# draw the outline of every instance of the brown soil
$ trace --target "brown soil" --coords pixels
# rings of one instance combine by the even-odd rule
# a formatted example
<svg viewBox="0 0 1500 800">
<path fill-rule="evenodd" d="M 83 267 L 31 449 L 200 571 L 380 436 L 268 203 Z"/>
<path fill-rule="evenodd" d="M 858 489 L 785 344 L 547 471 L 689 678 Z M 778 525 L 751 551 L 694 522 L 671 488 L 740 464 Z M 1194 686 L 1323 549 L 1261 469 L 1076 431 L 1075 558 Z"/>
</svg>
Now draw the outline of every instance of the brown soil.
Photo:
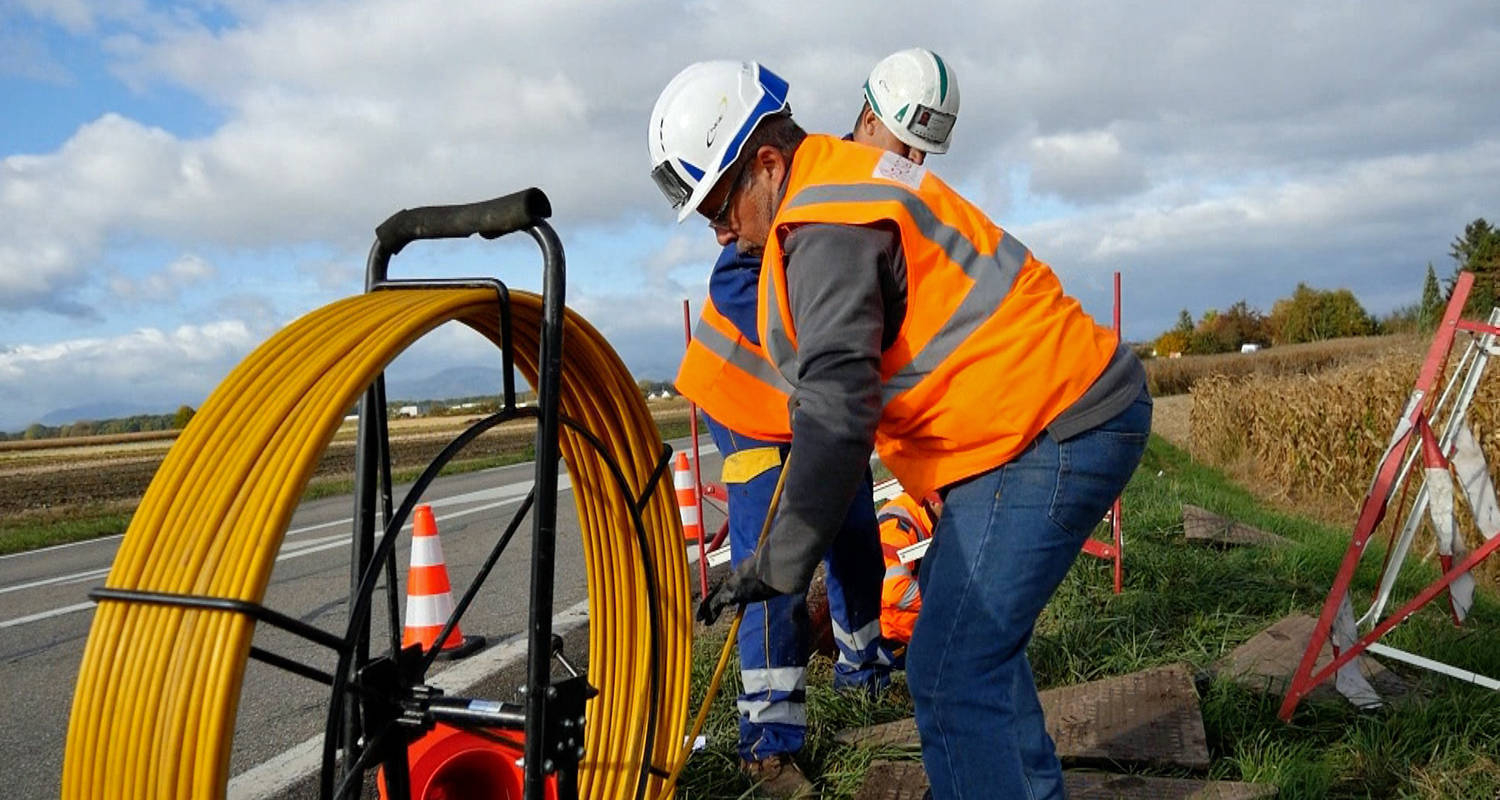
<svg viewBox="0 0 1500 800">
<path fill-rule="evenodd" d="M 78 447 L 76 438 L 65 447 L 27 452 L 25 461 L 0 460 L 0 516 L 29 516 L 66 507 L 118 503 L 136 500 L 145 492 L 167 452 L 171 441 L 103 443 L 95 447 Z M 393 469 L 425 467 L 462 430 L 480 418 L 455 416 L 392 421 L 389 430 Z M 465 447 L 460 458 L 475 459 L 522 451 L 534 440 L 534 424 L 522 419 L 493 428 Z M 353 423 L 345 423 L 327 449 L 314 474 L 316 478 L 352 477 L 356 449 Z M 686 403 L 651 403 L 658 424 L 687 419 Z"/>
<path fill-rule="evenodd" d="M 1192 404 L 1191 394 L 1182 394 L 1153 398 L 1152 431 L 1177 446 L 1185 450 L 1189 448 L 1191 439 L 1190 413 Z"/>
</svg>

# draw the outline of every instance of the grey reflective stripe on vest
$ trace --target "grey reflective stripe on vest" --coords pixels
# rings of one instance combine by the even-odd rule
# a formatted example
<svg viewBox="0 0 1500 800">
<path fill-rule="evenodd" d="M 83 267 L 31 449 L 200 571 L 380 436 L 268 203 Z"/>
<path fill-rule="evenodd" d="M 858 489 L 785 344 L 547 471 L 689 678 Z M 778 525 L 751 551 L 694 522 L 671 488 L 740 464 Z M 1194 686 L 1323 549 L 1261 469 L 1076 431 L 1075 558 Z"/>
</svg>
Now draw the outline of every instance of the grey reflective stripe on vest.
<svg viewBox="0 0 1500 800">
<path fill-rule="evenodd" d="M 767 329 L 763 338 L 763 345 L 767 354 L 774 363 L 776 368 L 788 382 L 795 382 L 797 378 L 797 354 L 783 325 L 773 280 L 762 280 L 761 284 L 765 290 L 760 299 L 761 309 L 767 316 Z M 783 264 L 783 277 L 785 272 Z"/>
<path fill-rule="evenodd" d="M 785 394 L 790 394 L 793 389 L 789 381 L 780 374 L 777 369 L 757 354 L 744 348 L 737 342 L 730 339 L 712 325 L 700 320 L 694 331 L 694 337 L 711 352 L 760 381 Z"/>
<path fill-rule="evenodd" d="M 877 525 L 883 522 L 887 519 L 894 518 L 904 521 L 920 536 L 923 529 L 905 507 L 893 506 L 881 509 L 877 515 Z"/>
<path fill-rule="evenodd" d="M 1028 255 L 1028 249 L 1008 233 L 1004 233 L 994 255 L 982 255 L 961 231 L 941 221 L 918 195 L 900 187 L 874 184 L 846 184 L 808 186 L 787 201 L 787 208 L 794 208 L 823 203 L 855 203 L 897 202 L 910 214 L 918 231 L 942 250 L 974 283 L 944 325 L 907 364 L 900 367 L 882 387 L 883 402 L 888 403 L 896 396 L 914 387 L 948 357 L 991 316 L 1008 294 Z M 783 374 L 791 376 L 782 354 L 772 354 Z M 771 316 L 773 339 L 781 324 L 773 312 Z M 795 354 L 792 350 L 791 363 L 795 368 Z M 780 342 L 790 351 L 789 341 Z"/>
</svg>

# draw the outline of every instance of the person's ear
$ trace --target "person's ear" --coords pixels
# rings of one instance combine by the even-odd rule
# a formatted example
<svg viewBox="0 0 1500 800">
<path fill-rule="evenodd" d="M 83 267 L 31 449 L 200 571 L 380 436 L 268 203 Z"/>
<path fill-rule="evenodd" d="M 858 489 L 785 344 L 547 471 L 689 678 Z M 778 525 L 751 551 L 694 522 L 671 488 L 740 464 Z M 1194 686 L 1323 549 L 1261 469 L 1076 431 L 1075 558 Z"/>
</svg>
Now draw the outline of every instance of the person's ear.
<svg viewBox="0 0 1500 800">
<path fill-rule="evenodd" d="M 773 188 L 780 185 L 788 167 L 787 161 L 780 149 L 770 145 L 763 145 L 756 151 L 754 167 L 758 177 L 763 176 L 768 180 Z"/>
<path fill-rule="evenodd" d="M 872 108 L 866 107 L 860 118 L 860 127 L 863 128 L 863 132 L 866 137 L 873 137 L 877 132 L 877 126 L 883 124 Z"/>
</svg>

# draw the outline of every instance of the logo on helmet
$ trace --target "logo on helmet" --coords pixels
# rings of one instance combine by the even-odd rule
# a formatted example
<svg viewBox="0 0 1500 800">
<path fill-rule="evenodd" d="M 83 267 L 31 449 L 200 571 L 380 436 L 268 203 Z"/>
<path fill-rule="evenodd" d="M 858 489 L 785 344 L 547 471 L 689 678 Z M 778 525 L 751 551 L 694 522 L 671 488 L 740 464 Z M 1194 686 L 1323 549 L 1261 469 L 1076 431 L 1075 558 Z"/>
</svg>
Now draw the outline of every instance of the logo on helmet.
<svg viewBox="0 0 1500 800">
<path fill-rule="evenodd" d="M 708 129 L 706 134 L 705 147 L 712 147 L 716 137 L 717 129 L 724 119 L 728 109 L 728 103 L 727 96 L 721 96 L 717 117 Z"/>
</svg>

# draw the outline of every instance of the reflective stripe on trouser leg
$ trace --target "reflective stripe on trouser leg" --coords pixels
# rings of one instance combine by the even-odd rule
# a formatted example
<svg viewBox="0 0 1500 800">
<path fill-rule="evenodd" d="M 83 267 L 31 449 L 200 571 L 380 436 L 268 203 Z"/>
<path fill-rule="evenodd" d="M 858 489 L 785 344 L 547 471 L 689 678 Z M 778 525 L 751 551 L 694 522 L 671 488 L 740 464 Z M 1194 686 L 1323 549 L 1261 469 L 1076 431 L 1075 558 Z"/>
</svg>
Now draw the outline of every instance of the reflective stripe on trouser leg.
<svg viewBox="0 0 1500 800">
<path fill-rule="evenodd" d="M 826 558 L 828 603 L 834 638 L 839 652 L 835 666 L 834 685 L 838 688 L 854 687 L 879 688 L 887 684 L 894 659 L 890 648 L 881 636 L 880 619 L 881 590 L 885 569 L 872 496 L 872 480 L 868 469 Z"/>
<path fill-rule="evenodd" d="M 805 670 L 808 656 L 809 626 L 805 597 L 783 595 L 764 602 L 747 604 L 738 637 L 742 680 L 747 690 L 738 699 L 740 714 L 739 756 L 751 761 L 800 750 L 805 739 L 806 723 L 805 696 Z M 731 561 L 736 565 L 753 554 L 780 469 L 776 467 L 759 472 L 743 482 L 727 482 Z M 727 458 L 741 451 L 778 445 L 738 435 L 710 418 L 708 427 L 718 449 Z"/>
</svg>

